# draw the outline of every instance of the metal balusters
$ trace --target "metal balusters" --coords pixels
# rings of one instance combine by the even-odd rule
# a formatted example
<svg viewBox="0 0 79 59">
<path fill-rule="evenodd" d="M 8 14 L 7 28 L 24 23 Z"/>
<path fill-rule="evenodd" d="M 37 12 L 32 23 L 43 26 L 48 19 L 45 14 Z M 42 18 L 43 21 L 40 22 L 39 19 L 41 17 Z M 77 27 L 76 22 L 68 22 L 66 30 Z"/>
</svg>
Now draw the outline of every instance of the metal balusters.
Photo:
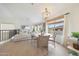
<svg viewBox="0 0 79 59">
<path fill-rule="evenodd" d="M 10 38 L 19 33 L 19 30 L 0 30 L 0 42 L 3 41 L 10 39 Z"/>
</svg>

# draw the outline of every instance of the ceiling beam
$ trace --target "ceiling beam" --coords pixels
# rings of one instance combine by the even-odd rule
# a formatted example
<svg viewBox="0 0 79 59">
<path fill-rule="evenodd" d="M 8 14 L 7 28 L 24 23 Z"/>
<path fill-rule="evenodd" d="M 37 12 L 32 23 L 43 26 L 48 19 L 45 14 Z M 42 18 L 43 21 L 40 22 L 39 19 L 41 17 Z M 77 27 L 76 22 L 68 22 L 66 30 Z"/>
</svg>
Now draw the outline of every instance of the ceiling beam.
<svg viewBox="0 0 79 59">
<path fill-rule="evenodd" d="M 61 16 L 54 17 L 53 19 L 49 20 L 47 20 L 47 23 L 50 24 L 61 23 L 65 21 L 56 21 L 65 17 L 63 16 L 65 15 L 61 15 Z"/>
<path fill-rule="evenodd" d="M 63 23 L 65 21 L 60 21 L 56 22 L 47 22 L 48 24 L 52 24 Z"/>
<path fill-rule="evenodd" d="M 65 17 L 63 16 L 65 15 L 61 15 L 61 16 L 54 17 L 53 19 L 49 20 L 47 20 L 47 22 L 54 21 L 52 20 L 57 20 Z"/>
</svg>

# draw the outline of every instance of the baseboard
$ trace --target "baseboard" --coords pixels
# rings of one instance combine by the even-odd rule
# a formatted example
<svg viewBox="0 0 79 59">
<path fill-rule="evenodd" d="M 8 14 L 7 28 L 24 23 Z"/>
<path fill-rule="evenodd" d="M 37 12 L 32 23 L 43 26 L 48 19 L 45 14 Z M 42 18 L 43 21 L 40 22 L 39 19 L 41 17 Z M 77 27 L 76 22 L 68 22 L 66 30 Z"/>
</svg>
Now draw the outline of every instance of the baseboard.
<svg viewBox="0 0 79 59">
<path fill-rule="evenodd" d="M 0 42 L 0 44 L 3 44 L 8 42 L 12 39 L 10 39 Z"/>
</svg>

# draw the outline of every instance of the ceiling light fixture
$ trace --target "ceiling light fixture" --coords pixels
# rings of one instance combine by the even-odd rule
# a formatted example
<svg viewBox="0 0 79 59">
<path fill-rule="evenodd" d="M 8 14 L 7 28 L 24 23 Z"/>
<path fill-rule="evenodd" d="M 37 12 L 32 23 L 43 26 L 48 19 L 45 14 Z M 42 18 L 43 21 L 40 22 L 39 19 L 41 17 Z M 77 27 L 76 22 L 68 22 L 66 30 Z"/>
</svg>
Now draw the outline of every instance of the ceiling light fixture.
<svg viewBox="0 0 79 59">
<path fill-rule="evenodd" d="M 42 12 L 42 17 L 45 22 L 49 17 L 50 15 L 50 12 L 49 12 L 47 7 L 46 9 L 45 7 L 44 12 Z"/>
</svg>

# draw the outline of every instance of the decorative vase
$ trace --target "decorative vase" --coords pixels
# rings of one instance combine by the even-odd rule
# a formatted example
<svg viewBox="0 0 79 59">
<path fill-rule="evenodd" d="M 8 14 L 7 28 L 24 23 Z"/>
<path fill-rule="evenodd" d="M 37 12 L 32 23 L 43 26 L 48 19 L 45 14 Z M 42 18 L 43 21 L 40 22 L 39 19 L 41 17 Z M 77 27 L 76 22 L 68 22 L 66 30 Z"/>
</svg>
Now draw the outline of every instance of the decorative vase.
<svg viewBox="0 0 79 59">
<path fill-rule="evenodd" d="M 78 49 L 79 47 L 79 37 L 77 41 Z"/>
<path fill-rule="evenodd" d="M 78 37 L 77 43 L 79 46 L 79 39 Z"/>
<path fill-rule="evenodd" d="M 79 50 L 79 37 L 77 40 L 77 43 L 73 43 L 73 47 L 78 50 Z"/>
</svg>

